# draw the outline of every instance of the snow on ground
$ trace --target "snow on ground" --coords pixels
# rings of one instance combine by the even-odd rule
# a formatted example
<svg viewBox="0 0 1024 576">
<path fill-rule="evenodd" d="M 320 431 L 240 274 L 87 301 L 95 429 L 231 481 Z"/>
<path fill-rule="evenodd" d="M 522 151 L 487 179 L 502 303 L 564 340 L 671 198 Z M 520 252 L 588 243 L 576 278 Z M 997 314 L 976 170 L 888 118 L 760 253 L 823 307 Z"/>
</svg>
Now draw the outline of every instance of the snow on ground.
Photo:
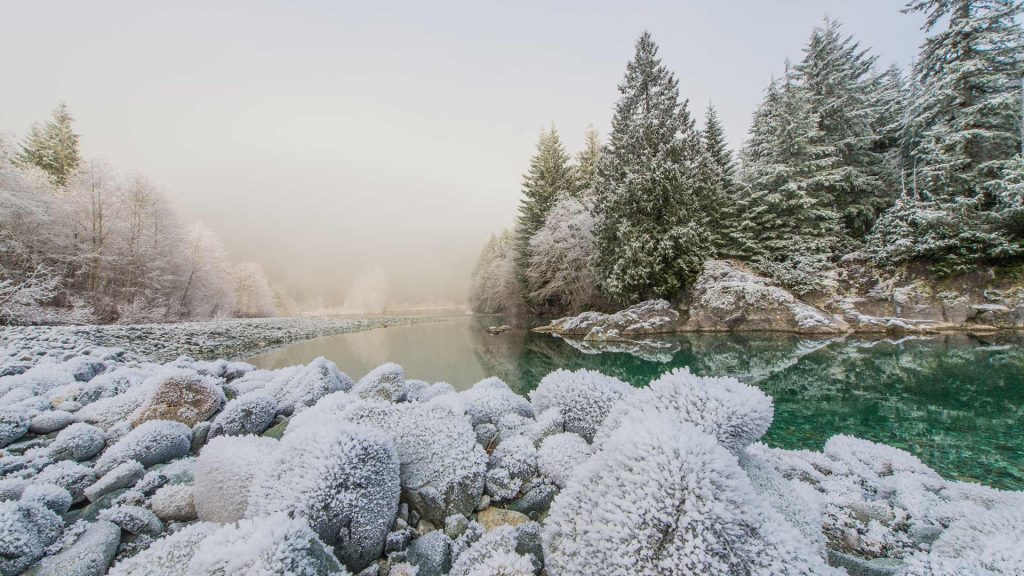
<svg viewBox="0 0 1024 576">
<path fill-rule="evenodd" d="M 449 386 L 405 379 L 402 367 L 386 363 L 358 383 L 322 357 L 307 365 L 264 371 L 242 362 L 177 356 L 183 350 L 211 359 L 201 343 L 241 350 L 307 334 L 359 329 L 402 318 L 364 321 L 227 321 L 200 325 L 8 330 L 0 386 L 0 576 L 62 574 L 149 576 L 249 574 L 534 576 L 732 574 L 764 575 L 1007 575 L 1024 573 L 1024 494 L 946 480 L 906 451 L 846 436 L 832 437 L 821 452 L 776 450 L 758 442 L 774 416 L 771 398 L 734 379 L 701 378 L 683 370 L 669 373 L 641 391 L 594 371 L 552 372 L 528 401 L 493 377 L 460 394 Z M 133 337 L 131 352 L 111 346 Z"/>
</svg>

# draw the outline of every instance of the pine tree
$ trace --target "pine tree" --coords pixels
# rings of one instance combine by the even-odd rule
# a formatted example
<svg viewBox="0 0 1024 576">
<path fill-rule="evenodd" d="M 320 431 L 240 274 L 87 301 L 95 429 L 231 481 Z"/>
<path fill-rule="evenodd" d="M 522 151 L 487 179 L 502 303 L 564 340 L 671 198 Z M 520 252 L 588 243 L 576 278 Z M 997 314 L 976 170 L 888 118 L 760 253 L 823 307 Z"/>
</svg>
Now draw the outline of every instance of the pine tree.
<svg viewBox="0 0 1024 576">
<path fill-rule="evenodd" d="M 735 233 L 737 252 L 753 261 L 756 267 L 792 289 L 803 292 L 816 288 L 838 241 L 837 216 L 824 191 L 829 181 L 827 176 L 837 162 L 832 150 L 822 145 L 817 116 L 812 110 L 807 92 L 795 82 L 788 67 L 783 81 L 772 81 L 761 105 L 755 113 L 748 142 L 743 152 L 744 176 L 749 189 L 738 205 L 738 228 Z"/>
<path fill-rule="evenodd" d="M 68 111 L 65 103 L 61 102 L 53 111 L 52 119 L 43 126 L 34 125 L 17 158 L 22 164 L 37 166 L 49 175 L 54 185 L 61 187 L 65 185 L 69 177 L 78 167 L 80 160 L 78 148 L 78 135 L 73 132 L 72 125 L 73 119 Z"/>
<path fill-rule="evenodd" d="M 814 29 L 802 61 L 795 67 L 796 79 L 806 93 L 809 106 L 817 114 L 819 145 L 831 149 L 836 158 L 829 171 L 818 176 L 823 185 L 821 202 L 832 204 L 843 224 L 843 239 L 848 248 L 859 245 L 880 213 L 891 205 L 895 197 L 898 180 L 895 167 L 887 155 L 889 150 L 882 136 L 896 102 L 887 98 L 892 78 L 885 73 L 880 74 L 875 71 L 876 58 L 863 48 L 850 36 L 842 36 L 839 22 L 827 19 L 822 25 Z"/>
<path fill-rule="evenodd" d="M 584 147 L 577 155 L 576 178 L 576 191 L 578 196 L 582 198 L 589 197 L 596 186 L 598 166 L 601 154 L 600 136 L 595 127 L 591 124 L 587 129 L 584 136 Z"/>
<path fill-rule="evenodd" d="M 701 212 L 704 220 L 703 225 L 710 235 L 712 244 L 717 254 L 731 256 L 733 251 L 733 242 L 731 227 L 736 221 L 736 194 L 738 187 L 736 179 L 736 167 L 734 158 L 726 143 L 723 129 L 714 106 L 709 104 L 706 112 L 704 129 L 701 133 L 703 150 L 699 170 L 698 185 L 703 188 Z"/>
<path fill-rule="evenodd" d="M 526 273 L 530 264 L 530 241 L 536 232 L 543 226 L 548 213 L 552 207 L 561 197 L 571 194 L 575 187 L 574 173 L 567 154 L 556 129 L 553 125 L 550 130 L 541 132 L 538 142 L 536 154 L 531 158 L 529 170 L 523 177 L 522 190 L 523 197 L 520 202 L 516 233 L 516 254 L 515 259 L 517 275 L 523 285 L 524 294 L 528 293 L 529 288 L 526 284 Z"/>
<path fill-rule="evenodd" d="M 680 104 L 678 82 L 657 57 L 657 47 L 646 31 L 637 42 L 635 56 L 627 66 L 625 77 L 619 88 L 621 96 L 616 104 L 609 141 L 600 162 L 595 197 L 597 270 L 604 290 L 615 302 L 628 303 L 651 297 L 675 297 L 711 252 L 710 243 L 698 220 L 695 187 L 698 160 L 701 152 L 700 139 L 685 102 Z"/>
</svg>

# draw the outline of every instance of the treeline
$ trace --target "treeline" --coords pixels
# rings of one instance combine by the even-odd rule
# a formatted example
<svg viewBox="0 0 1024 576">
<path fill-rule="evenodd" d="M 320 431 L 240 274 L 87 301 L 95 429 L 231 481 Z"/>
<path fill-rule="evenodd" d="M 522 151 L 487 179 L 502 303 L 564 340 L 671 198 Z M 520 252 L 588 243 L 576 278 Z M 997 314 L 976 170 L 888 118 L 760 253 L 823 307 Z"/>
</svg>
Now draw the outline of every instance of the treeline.
<svg viewBox="0 0 1024 576">
<path fill-rule="evenodd" d="M 662 63 L 651 35 L 643 33 L 621 84 L 608 139 L 603 144 L 590 132 L 586 149 L 572 161 L 554 129 L 543 132 L 522 187 L 523 194 L 516 228 L 488 241 L 474 272 L 470 304 L 479 312 L 560 313 L 627 304 L 654 297 L 679 300 L 705 260 L 717 257 L 740 258 L 799 294 L 827 289 L 840 258 L 856 258 L 888 270 L 917 261 L 941 275 L 961 274 L 983 265 L 1015 265 L 1024 255 L 1024 163 L 1021 152 L 1024 39 L 1018 20 L 1023 6 L 1015 0 L 913 0 L 903 11 L 924 14 L 926 39 L 908 77 L 898 67 L 880 68 L 878 58 L 829 18 L 814 29 L 798 64 L 786 62 L 784 74 L 769 83 L 737 159 L 729 149 L 713 105 L 699 130 L 674 75 Z"/>
<path fill-rule="evenodd" d="M 47 123 L 35 126 L 20 145 L 0 138 L 0 324 L 105 323 L 161 322 L 229 316 L 269 316 L 278 311 L 275 293 L 259 265 L 251 263 L 233 264 L 215 234 L 200 223 L 183 223 L 176 217 L 166 198 L 142 177 L 121 178 L 100 162 L 82 162 L 71 115 L 62 102 Z"/>
</svg>

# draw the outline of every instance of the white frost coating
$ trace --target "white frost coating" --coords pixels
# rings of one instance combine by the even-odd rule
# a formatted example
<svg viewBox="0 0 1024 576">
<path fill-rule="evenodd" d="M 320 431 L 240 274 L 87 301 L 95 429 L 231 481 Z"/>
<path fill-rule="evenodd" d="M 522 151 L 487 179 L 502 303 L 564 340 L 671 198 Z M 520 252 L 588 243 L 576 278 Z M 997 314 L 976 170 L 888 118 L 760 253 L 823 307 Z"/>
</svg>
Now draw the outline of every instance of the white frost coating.
<svg viewBox="0 0 1024 576">
<path fill-rule="evenodd" d="M 405 381 L 404 371 L 400 365 L 393 363 L 385 363 L 375 368 L 358 381 L 356 385 L 352 388 L 352 392 L 359 397 L 368 400 L 383 400 L 393 402 L 401 402 L 406 400 L 407 392 Z"/>
<path fill-rule="evenodd" d="M 549 436 L 541 442 L 537 457 L 538 466 L 541 473 L 559 487 L 565 487 L 576 468 L 588 459 L 591 454 L 591 446 L 581 437 L 577 434 L 566 432 Z"/>
<path fill-rule="evenodd" d="M 543 530 L 546 571 L 552 576 L 579 576 L 600 574 L 681 576 L 695 574 L 744 574 L 769 576 L 835 574 L 794 528 L 757 497 L 748 478 L 738 466 L 736 458 L 697 428 L 656 414 L 643 419 L 626 421 L 604 444 L 603 448 L 580 467 L 566 488 L 555 499 Z"/>
<path fill-rule="evenodd" d="M 438 526 L 443 525 L 444 518 L 453 514 L 469 515 L 476 509 L 483 491 L 487 457 L 483 449 L 476 441 L 468 420 L 451 406 L 442 402 L 447 396 L 425 403 L 390 404 L 363 402 L 350 405 L 341 416 L 345 419 L 384 431 L 395 443 L 401 464 L 401 482 L 404 498 L 421 516 Z"/>
<path fill-rule="evenodd" d="M 114 445 L 106 450 L 95 463 L 97 473 L 104 474 L 120 464 L 129 460 L 135 460 L 147 467 L 184 456 L 189 452 L 191 445 L 191 428 L 179 422 L 151 420 L 143 423 L 123 437 Z"/>
<path fill-rule="evenodd" d="M 122 393 L 114 396 L 101 398 L 85 406 L 74 414 L 77 420 L 93 424 L 105 430 L 109 429 L 124 421 L 144 404 L 156 388 L 157 382 L 146 380 L 139 384 L 134 385 Z"/>
<path fill-rule="evenodd" d="M 485 534 L 475 543 L 459 555 L 452 567 L 449 576 L 532 576 L 535 568 L 529 557 L 516 553 L 516 529 L 507 525 L 503 525 Z M 599 572 L 603 574 L 611 572 Z"/>
<path fill-rule="evenodd" d="M 56 438 L 48 447 L 48 456 L 54 460 L 68 460 L 83 461 L 91 458 L 102 451 L 105 446 L 105 435 L 101 429 L 92 425 L 79 422 L 69 426 L 57 434 Z"/>
<path fill-rule="evenodd" d="M 271 438 L 252 436 L 221 436 L 213 439 L 204 447 L 196 460 L 193 487 L 193 497 L 198 520 L 224 523 L 237 521 L 244 517 L 248 506 L 250 487 L 257 470 L 269 461 L 277 446 L 277 441 Z"/>
<path fill-rule="evenodd" d="M 29 413 L 19 408 L 12 406 L 0 408 L 0 448 L 8 445 L 24 436 L 28 431 L 31 419 Z"/>
<path fill-rule="evenodd" d="M 85 383 L 76 399 L 83 405 L 87 405 L 101 399 L 113 397 L 123 393 L 142 382 L 146 374 L 141 370 L 134 368 L 118 368 L 100 375 Z"/>
<path fill-rule="evenodd" d="M 423 389 L 415 391 L 409 398 L 409 401 L 426 402 L 441 396 L 452 395 L 458 394 L 452 385 L 446 382 L 438 382 L 430 385 Z"/>
<path fill-rule="evenodd" d="M 36 483 L 51 484 L 59 486 L 67 490 L 72 496 L 75 503 L 82 501 L 85 497 L 85 489 L 96 481 L 96 476 L 93 470 L 83 465 L 69 461 L 62 461 L 50 465 L 45 468 L 32 480 Z"/>
<path fill-rule="evenodd" d="M 961 521 L 948 528 L 931 546 L 931 552 L 920 552 L 909 558 L 902 576 L 944 576 L 951 575 L 1018 576 L 1024 573 L 1024 549 L 1021 545 L 1024 540 L 1024 508 L 1010 508 L 976 514 Z"/>
<path fill-rule="evenodd" d="M 561 414 L 561 411 L 557 408 L 551 408 L 538 415 L 535 421 L 528 426 L 524 433 L 536 443 L 538 443 L 549 436 L 560 433 L 565 431 L 564 419 Z"/>
<path fill-rule="evenodd" d="M 352 380 L 347 375 L 340 371 L 334 363 L 322 357 L 318 357 L 307 365 L 302 367 L 288 378 L 276 378 L 266 387 L 265 391 L 272 395 L 277 402 L 279 411 L 287 413 L 297 413 L 313 405 L 321 398 L 334 392 L 352 389 Z"/>
<path fill-rule="evenodd" d="M 913 455 L 897 448 L 845 435 L 837 435 L 830 438 L 826 443 L 823 450 L 825 456 L 863 474 L 872 474 L 878 476 L 889 476 L 899 472 L 917 474 L 938 479 L 939 475 Z"/>
<path fill-rule="evenodd" d="M 58 431 L 66 427 L 75 421 L 74 415 L 69 412 L 61 410 L 48 410 L 39 414 L 32 418 L 29 429 L 32 433 L 42 435 Z"/>
<path fill-rule="evenodd" d="M 505 441 L 496 447 L 492 453 L 489 460 L 486 483 L 486 491 L 488 495 L 499 501 L 512 499 L 516 497 L 524 483 L 530 480 L 537 472 L 537 451 L 530 439 L 523 436 L 518 436 Z"/>
<path fill-rule="evenodd" d="M 396 515 L 399 497 L 399 461 L 392 440 L 378 431 L 344 422 L 321 420 L 316 425 L 308 424 L 295 431 L 289 430 L 252 481 L 247 517 L 253 518 L 281 512 L 305 518 L 323 541 L 334 548 L 336 555 L 350 569 L 358 572 L 380 557 L 388 531 Z"/>
<path fill-rule="evenodd" d="M 224 526 L 211 534 L 201 543 L 189 562 L 188 573 L 197 576 L 243 575 L 250 576 L 276 576 L 280 575 L 299 576 L 348 576 L 349 572 L 340 566 L 329 550 L 303 518 L 289 518 L 285 513 L 256 519 L 243 520 L 235 524 Z"/>
<path fill-rule="evenodd" d="M 734 455 L 763 436 L 771 424 L 774 412 L 772 399 L 760 390 L 743 384 L 733 378 L 707 378 L 694 376 L 686 367 L 672 371 L 651 382 L 647 388 L 638 390 L 616 407 L 608 417 L 595 442 L 598 446 L 625 421 L 641 420 L 662 412 L 676 420 L 692 424 L 713 437 Z"/>
<path fill-rule="evenodd" d="M 278 402 L 268 394 L 258 391 L 245 394 L 228 402 L 214 420 L 210 428 L 208 438 L 214 438 L 221 435 L 237 436 L 251 434 L 259 434 L 266 430 L 273 420 L 278 410 Z"/>
<path fill-rule="evenodd" d="M 196 514 L 192 486 L 181 484 L 169 484 L 158 489 L 153 495 L 150 501 L 150 508 L 162 521 L 190 521 L 196 519 Z"/>
<path fill-rule="evenodd" d="M 826 545 L 822 527 L 825 497 L 808 484 L 799 480 L 786 478 L 778 469 L 770 456 L 766 455 L 766 451 L 771 449 L 762 444 L 754 443 L 739 454 L 739 463 L 750 479 L 755 491 L 800 532 L 824 557 Z"/>
<path fill-rule="evenodd" d="M 66 513 L 72 504 L 73 499 L 70 493 L 64 488 L 51 484 L 43 484 L 33 483 L 26 488 L 21 496 L 20 500 L 24 502 L 35 502 L 41 504 L 59 515 Z"/>
<path fill-rule="evenodd" d="M 9 575 L 16 575 L 43 556 L 46 547 L 57 539 L 63 528 L 63 523 L 58 515 L 48 508 L 36 502 L 0 502 L 0 574 Z"/>
<path fill-rule="evenodd" d="M 558 408 L 562 415 L 565 431 L 577 433 L 589 442 L 593 441 L 597 431 L 616 403 L 633 392 L 632 388 L 622 381 L 595 371 L 581 370 L 574 372 L 563 370 L 556 370 L 543 377 L 536 389 L 529 393 L 530 400 L 537 414 L 541 414 L 550 408 Z"/>
<path fill-rule="evenodd" d="M 108 572 L 108 576 L 193 576 L 189 569 L 190 561 L 206 539 L 221 527 L 213 523 L 195 523 L 155 541 L 147 548 L 136 555 L 116 563 Z"/>
<path fill-rule="evenodd" d="M 492 377 L 480 381 L 471 388 L 460 393 L 463 399 L 465 412 L 470 419 L 473 427 L 486 423 L 497 425 L 502 416 L 509 414 L 514 414 L 527 418 L 534 418 L 534 410 L 528 401 L 523 397 L 515 393 L 500 378 Z"/>
<path fill-rule="evenodd" d="M 217 377 L 206 375 L 189 368 L 179 368 L 166 365 L 156 370 L 142 385 L 148 392 L 144 401 L 130 417 L 133 425 L 137 426 L 146 421 L 157 420 L 177 421 L 192 426 L 207 419 L 223 406 L 226 398 L 221 386 L 222 380 Z"/>
</svg>

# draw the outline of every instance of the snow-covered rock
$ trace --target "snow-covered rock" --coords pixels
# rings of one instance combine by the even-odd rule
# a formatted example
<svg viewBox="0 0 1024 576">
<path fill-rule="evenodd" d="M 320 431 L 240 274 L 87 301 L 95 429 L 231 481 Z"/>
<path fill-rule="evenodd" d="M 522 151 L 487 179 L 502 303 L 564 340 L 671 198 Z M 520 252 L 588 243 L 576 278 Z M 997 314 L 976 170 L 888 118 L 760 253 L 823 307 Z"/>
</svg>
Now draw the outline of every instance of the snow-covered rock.
<svg viewBox="0 0 1024 576">
<path fill-rule="evenodd" d="M 381 400 L 393 402 L 401 402 L 406 400 L 407 392 L 403 367 L 393 363 L 385 363 L 375 368 L 358 381 L 352 389 L 353 393 L 362 399 L 373 400 Z"/>
<path fill-rule="evenodd" d="M 320 421 L 288 432 L 252 482 L 247 516 L 253 519 L 282 511 L 305 519 L 326 544 L 333 547 L 337 556 L 351 570 L 360 571 L 380 557 L 388 530 L 396 515 L 399 497 L 399 460 L 392 441 L 379 431 L 339 421 Z"/>
<path fill-rule="evenodd" d="M 589 458 L 591 454 L 591 447 L 580 435 L 570 432 L 566 432 L 549 436 L 542 441 L 537 452 L 537 463 L 540 472 L 553 483 L 560 487 L 566 486 L 575 469 Z"/>
<path fill-rule="evenodd" d="M 104 474 L 118 465 L 130 460 L 134 460 L 147 467 L 172 460 L 188 454 L 191 446 L 191 429 L 181 422 L 160 420 L 148 420 L 138 426 L 105 451 L 96 462 L 95 468 L 98 473 Z"/>
<path fill-rule="evenodd" d="M 251 434 L 261 434 L 270 426 L 278 410 L 278 402 L 270 395 L 258 391 L 245 394 L 228 402 L 214 420 L 209 430 L 208 438 L 211 439 L 221 435 L 237 436 Z"/>
<path fill-rule="evenodd" d="M 278 403 L 278 411 L 287 414 L 299 412 L 314 404 L 321 398 L 334 392 L 351 390 L 353 384 L 351 378 L 339 370 L 334 363 L 319 356 L 309 364 L 285 377 L 276 378 L 267 385 L 265 391 L 271 394 Z"/>
<path fill-rule="evenodd" d="M 706 262 L 693 287 L 691 304 L 685 329 L 695 331 L 760 331 L 791 332 L 809 334 L 830 334 L 847 332 L 850 328 L 845 321 L 799 300 L 794 295 L 765 278 L 754 273 L 742 263 L 729 260 L 711 260 Z"/>
<path fill-rule="evenodd" d="M 735 457 L 697 428 L 658 414 L 626 422 L 605 441 L 603 448 L 577 470 L 569 484 L 555 499 L 543 530 L 546 571 L 553 576 L 580 576 L 600 573 L 677 575 L 692 574 L 750 574 L 778 576 L 834 573 L 793 527 L 758 498 L 748 478 L 739 467 Z"/>
<path fill-rule="evenodd" d="M 161 520 L 150 510 L 141 506 L 127 505 L 123 505 L 103 510 L 100 514 L 100 518 L 114 523 L 127 532 L 133 534 L 144 534 L 155 536 L 163 532 L 164 526 Z"/>
<path fill-rule="evenodd" d="M 694 376 L 687 368 L 680 368 L 667 373 L 650 383 L 648 387 L 637 390 L 612 410 L 594 443 L 599 444 L 616 430 L 623 422 L 640 420 L 658 414 L 666 414 L 679 421 L 693 424 L 714 438 L 735 455 L 744 447 L 760 439 L 767 431 L 774 417 L 774 411 L 772 399 L 758 389 L 741 383 L 733 378 L 707 378 Z"/>
<path fill-rule="evenodd" d="M 29 427 L 29 431 L 34 434 L 43 435 L 58 431 L 75 422 L 75 418 L 72 413 L 61 410 L 49 410 L 36 415 L 32 418 Z"/>
<path fill-rule="evenodd" d="M 95 502 L 105 495 L 119 489 L 131 487 L 145 475 L 145 467 L 135 460 L 128 460 L 116 466 L 105 474 L 94 483 L 85 489 L 85 495 L 91 502 Z"/>
<path fill-rule="evenodd" d="M 27 411 L 16 406 L 0 407 L 0 448 L 9 445 L 24 436 L 29 430 L 31 419 L 31 414 Z"/>
<path fill-rule="evenodd" d="M 517 552 L 517 531 L 513 526 L 504 525 L 486 533 L 479 540 L 458 556 L 451 569 L 450 576 L 533 576 L 535 572 L 533 561 L 527 556 Z M 609 572 L 594 572 L 603 574 Z"/>
<path fill-rule="evenodd" d="M 482 380 L 469 389 L 459 393 L 463 400 L 464 409 L 474 428 L 482 424 L 491 424 L 497 426 L 501 418 L 508 414 L 515 414 L 527 418 L 534 418 L 534 409 L 525 398 L 512 391 L 502 380 L 493 377 Z"/>
<path fill-rule="evenodd" d="M 78 422 L 67 427 L 59 432 L 54 440 L 48 447 L 47 454 L 53 460 L 64 460 L 85 461 L 100 453 L 104 449 L 106 440 L 104 432 L 100 428 L 86 423 Z"/>
<path fill-rule="evenodd" d="M 193 495 L 197 515 L 200 520 L 224 523 L 237 521 L 244 517 L 249 504 L 249 495 L 253 478 L 259 469 L 266 464 L 276 449 L 278 441 L 270 438 L 253 436 L 225 436 L 214 438 L 205 446 L 196 461 Z"/>
<path fill-rule="evenodd" d="M 71 461 L 60 461 L 46 467 L 32 480 L 36 483 L 56 485 L 68 491 L 72 496 L 74 504 L 85 500 L 85 490 L 97 480 L 93 469 Z"/>
<path fill-rule="evenodd" d="M 578 434 L 589 442 L 593 440 L 596 433 L 616 403 L 633 392 L 632 387 L 618 379 L 590 370 L 580 370 L 573 372 L 562 370 L 556 370 L 543 377 L 537 388 L 529 394 L 530 400 L 537 414 L 543 415 L 549 409 L 558 409 L 561 416 L 564 430 Z"/>
<path fill-rule="evenodd" d="M 73 499 L 70 493 L 64 488 L 51 484 L 38 484 L 34 483 L 26 487 L 20 498 L 21 502 L 33 502 L 41 504 L 59 515 L 65 514 L 72 504 Z"/>
<path fill-rule="evenodd" d="M 100 576 L 105 575 L 114 558 L 121 536 L 121 529 L 113 523 L 101 520 L 89 524 L 69 547 L 58 553 L 44 558 L 24 573 L 25 576 Z"/>
<path fill-rule="evenodd" d="M 531 440 L 524 436 L 518 436 L 503 442 L 496 447 L 490 456 L 487 473 L 485 488 L 487 494 L 497 501 L 508 500 L 515 498 L 524 484 L 537 474 L 537 450 Z"/>
<path fill-rule="evenodd" d="M 0 502 L 0 576 L 16 576 L 44 555 L 45 549 L 59 537 L 63 528 L 63 522 L 57 514 L 48 508 L 36 502 L 9 502 Z"/>
<path fill-rule="evenodd" d="M 153 495 L 150 501 L 150 508 L 156 514 L 158 518 L 166 522 L 172 521 L 187 522 L 197 519 L 192 486 L 183 484 L 168 484 L 158 489 Z"/>
<path fill-rule="evenodd" d="M 1020 545 L 1024 540 L 1024 510 L 1017 508 L 1008 508 L 976 514 L 952 525 L 929 547 L 930 551 L 919 551 L 909 559 L 901 576 L 928 576 L 965 575 L 1007 576 L 1024 574 L 1024 548 Z"/>
<path fill-rule="evenodd" d="M 203 375 L 184 369 L 164 368 L 149 378 L 146 386 L 152 388 L 152 392 L 132 418 L 132 426 L 137 427 L 148 421 L 170 421 L 179 422 L 189 427 L 207 419 L 220 409 L 226 399 L 218 378 Z"/>
<path fill-rule="evenodd" d="M 597 312 L 585 312 L 577 316 L 563 318 L 553 321 L 548 325 L 535 329 L 535 331 L 582 338 L 589 341 L 615 341 L 626 340 L 645 335 L 675 333 L 679 328 L 679 313 L 672 304 L 664 300 L 649 300 L 612 314 Z"/>
</svg>

